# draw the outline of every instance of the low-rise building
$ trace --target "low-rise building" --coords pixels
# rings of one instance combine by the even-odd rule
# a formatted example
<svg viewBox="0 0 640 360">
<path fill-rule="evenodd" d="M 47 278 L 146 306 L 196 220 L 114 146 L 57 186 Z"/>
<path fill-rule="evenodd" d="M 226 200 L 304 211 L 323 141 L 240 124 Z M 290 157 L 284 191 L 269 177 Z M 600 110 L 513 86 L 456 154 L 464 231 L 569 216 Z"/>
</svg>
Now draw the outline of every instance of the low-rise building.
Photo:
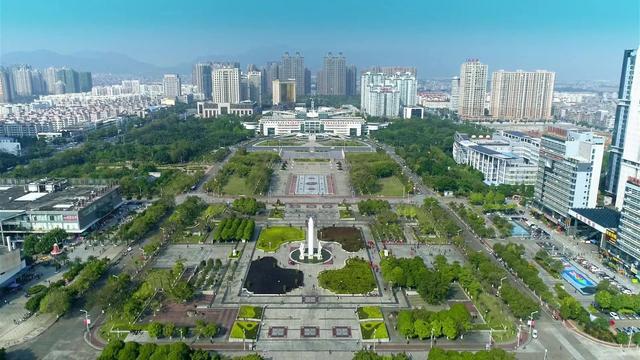
<svg viewBox="0 0 640 360">
<path fill-rule="evenodd" d="M 357 108 L 350 106 L 344 106 L 337 109 L 335 108 L 321 107 L 317 111 L 312 107 L 308 112 L 306 108 L 297 108 L 293 111 L 272 111 L 268 113 L 259 120 L 259 133 L 266 136 L 275 135 L 301 134 L 306 133 L 320 134 L 322 133 L 346 136 L 361 136 L 364 132 L 366 123 L 365 119 L 358 115 Z"/>
<path fill-rule="evenodd" d="M 0 152 L 3 152 L 11 154 L 18 156 L 21 154 L 21 145 L 19 142 L 15 141 L 15 139 L 7 137 L 1 137 L 0 135 Z"/>
<path fill-rule="evenodd" d="M 197 102 L 197 113 L 200 118 L 214 118 L 222 115 L 251 116 L 258 113 L 258 108 L 256 103 L 251 101 L 244 101 L 236 104 L 228 103 L 220 103 L 220 104 L 209 101 Z"/>
</svg>

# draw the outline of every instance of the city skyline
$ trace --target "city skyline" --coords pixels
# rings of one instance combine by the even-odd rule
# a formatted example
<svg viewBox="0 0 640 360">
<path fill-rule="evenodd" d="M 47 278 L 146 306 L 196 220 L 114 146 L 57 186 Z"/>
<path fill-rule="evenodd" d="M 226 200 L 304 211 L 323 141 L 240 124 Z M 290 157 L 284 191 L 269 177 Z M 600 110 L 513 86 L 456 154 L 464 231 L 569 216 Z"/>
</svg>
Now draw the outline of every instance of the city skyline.
<svg viewBox="0 0 640 360">
<path fill-rule="evenodd" d="M 617 80 L 620 49 L 636 47 L 639 40 L 637 12 L 638 3 L 630 0 L 619 0 L 614 3 L 593 2 L 584 7 L 584 2 L 566 1 L 559 4 L 546 0 L 534 6 L 524 3 L 514 4 L 502 0 L 479 4 L 416 2 L 393 3 L 369 2 L 366 8 L 354 3 L 340 4 L 342 11 L 336 13 L 331 5 L 322 8 L 296 7 L 287 12 L 287 19 L 277 12 L 278 4 L 270 7 L 257 3 L 245 5 L 253 12 L 225 12 L 226 4 L 197 4 L 202 11 L 194 12 L 187 8 L 174 8 L 162 2 L 129 4 L 119 1 L 88 6 L 74 6 L 74 12 L 66 15 L 63 10 L 73 5 L 73 0 L 60 7 L 56 2 L 30 1 L 2 3 L 1 49 L 3 63 L 16 57 L 15 53 L 43 49 L 63 54 L 78 54 L 106 58 L 100 53 L 123 54 L 138 61 L 162 68 L 185 69 L 184 73 L 190 73 L 190 65 L 201 60 L 229 60 L 259 64 L 279 59 L 284 51 L 301 52 L 308 68 L 315 71 L 321 68 L 323 57 L 329 50 L 342 51 L 350 63 L 362 68 L 374 65 L 412 65 L 417 67 L 422 78 L 444 78 L 456 75 L 459 64 L 468 58 L 478 58 L 489 66 L 489 70 L 549 70 L 558 73 L 558 81 L 589 80 Z M 385 14 L 386 22 L 376 32 L 363 24 L 377 14 Z M 250 27 L 242 26 L 256 16 L 271 19 Z M 216 12 L 229 14 L 212 21 L 206 16 L 215 5 Z M 286 31 L 275 25 L 284 20 L 297 31 Z M 176 26 L 157 29 L 157 23 L 170 20 Z M 216 46 L 203 47 L 201 41 L 179 41 L 185 38 L 206 41 Z M 78 27 L 87 28 L 81 32 L 72 32 L 73 41 L 69 41 L 69 33 Z M 148 21 L 142 15 L 159 8 Z M 73 13 L 73 21 L 65 21 Z M 570 10 L 572 17 L 563 16 Z"/>
</svg>

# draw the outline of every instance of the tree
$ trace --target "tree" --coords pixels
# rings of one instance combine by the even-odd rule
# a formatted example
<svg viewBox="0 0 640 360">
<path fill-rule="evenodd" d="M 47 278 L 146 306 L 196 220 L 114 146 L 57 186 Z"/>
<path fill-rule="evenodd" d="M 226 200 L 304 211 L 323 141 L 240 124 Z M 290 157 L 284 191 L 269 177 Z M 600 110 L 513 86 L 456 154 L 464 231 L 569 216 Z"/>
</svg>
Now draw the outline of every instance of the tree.
<svg viewBox="0 0 640 360">
<path fill-rule="evenodd" d="M 191 355 L 191 360 L 210 360 L 211 358 L 209 354 L 210 353 L 206 351 L 201 349 L 196 349 Z"/>
<path fill-rule="evenodd" d="M 190 354 L 191 350 L 185 343 L 182 342 L 172 343 L 172 344 L 168 345 L 169 351 L 167 358 L 169 360 L 186 360 L 190 358 Z"/>
<path fill-rule="evenodd" d="M 138 350 L 138 356 L 137 360 L 147 360 L 155 353 L 157 346 L 155 343 L 145 343 L 140 346 Z"/>
<path fill-rule="evenodd" d="M 443 335 L 442 330 L 442 322 L 438 319 L 434 319 L 431 323 L 431 329 L 433 332 L 433 336 L 435 337 L 439 337 Z"/>
<path fill-rule="evenodd" d="M 40 311 L 43 313 L 53 313 L 59 316 L 63 315 L 64 313 L 68 311 L 71 305 L 71 298 L 66 289 L 62 288 L 52 288 L 42 300 L 40 304 Z"/>
<path fill-rule="evenodd" d="M 454 319 L 448 316 L 443 319 L 442 324 L 443 335 L 444 335 L 449 339 L 455 339 L 458 335 L 458 330 L 457 325 Z"/>
<path fill-rule="evenodd" d="M 163 331 L 163 325 L 157 322 L 153 322 L 148 325 L 147 329 L 149 336 L 153 337 L 154 338 L 158 338 L 162 335 Z"/>
<path fill-rule="evenodd" d="M 605 290 L 601 290 L 603 291 L 598 291 L 595 295 L 595 300 L 598 305 L 603 309 L 610 309 L 612 304 L 613 297 L 610 292 L 609 292 Z"/>
<path fill-rule="evenodd" d="M 196 320 L 195 323 L 195 332 L 198 339 L 202 336 L 205 336 L 206 328 L 206 323 L 202 320 Z"/>
<path fill-rule="evenodd" d="M 184 302 L 190 300 L 194 294 L 194 290 L 192 285 L 185 281 L 179 280 L 174 286 L 169 293 L 176 299 Z"/>
<path fill-rule="evenodd" d="M 175 330 L 175 324 L 174 324 L 170 322 L 164 324 L 163 330 L 162 332 L 164 337 L 167 337 L 171 339 L 173 337 Z"/>
<path fill-rule="evenodd" d="M 397 329 L 399 333 L 406 337 L 413 337 L 415 333 L 414 326 L 414 319 L 411 311 L 403 310 L 398 313 L 397 324 Z"/>
<path fill-rule="evenodd" d="M 431 325 L 427 322 L 421 319 L 417 319 L 414 323 L 414 329 L 415 333 L 421 341 L 427 338 L 431 335 Z"/>
<path fill-rule="evenodd" d="M 138 343 L 134 342 L 126 342 L 123 348 L 119 351 L 118 356 L 118 360 L 125 360 L 136 359 L 138 355 L 139 347 L 140 347 Z"/>
<path fill-rule="evenodd" d="M 118 355 L 119 351 L 124 348 L 124 342 L 120 340 L 112 340 L 105 346 L 97 360 L 119 360 Z"/>
</svg>

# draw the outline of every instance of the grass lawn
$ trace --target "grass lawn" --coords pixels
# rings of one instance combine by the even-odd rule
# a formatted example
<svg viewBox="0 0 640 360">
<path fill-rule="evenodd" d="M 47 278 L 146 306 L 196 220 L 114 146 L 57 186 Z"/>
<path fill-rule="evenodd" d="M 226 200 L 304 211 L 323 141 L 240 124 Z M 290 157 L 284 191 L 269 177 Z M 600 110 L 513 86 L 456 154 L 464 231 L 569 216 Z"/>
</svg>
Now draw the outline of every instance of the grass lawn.
<svg viewBox="0 0 640 360">
<path fill-rule="evenodd" d="M 281 227 L 271 227 L 262 230 L 259 236 L 257 244 L 257 248 L 268 252 L 275 252 L 282 244 L 294 241 L 300 241 L 305 239 L 305 231 L 295 227 L 279 226 Z"/>
<path fill-rule="evenodd" d="M 253 190 L 249 184 L 246 184 L 245 179 L 235 175 L 232 175 L 226 184 L 223 188 L 223 193 L 230 195 L 242 195 L 249 196 L 254 194 Z"/>
<path fill-rule="evenodd" d="M 376 306 L 361 306 L 363 307 L 358 307 L 357 311 L 359 320 L 372 319 L 383 319 L 383 315 L 381 310 L 380 307 Z"/>
<path fill-rule="evenodd" d="M 362 336 L 363 340 L 381 339 L 389 339 L 389 335 L 385 325 L 384 321 L 369 321 L 365 322 L 361 322 L 360 324 Z"/>
<path fill-rule="evenodd" d="M 238 313 L 237 318 L 242 319 L 261 319 L 262 317 L 262 313 L 263 309 L 262 307 L 254 306 L 244 305 L 242 306 L 241 306 Z"/>
<path fill-rule="evenodd" d="M 389 176 L 391 177 L 383 178 L 379 179 L 378 182 L 381 186 L 380 191 L 376 192 L 375 195 L 390 196 L 403 196 L 403 192 L 404 186 L 400 179 L 395 176 Z"/>
<path fill-rule="evenodd" d="M 372 271 L 367 261 L 359 258 L 351 258 L 347 260 L 345 267 L 335 270 L 324 270 L 318 275 L 318 279 L 320 286 L 337 294 L 365 294 L 373 291 L 376 287 L 376 282 Z"/>
<path fill-rule="evenodd" d="M 259 322 L 253 321 L 244 321 L 236 320 L 233 325 L 230 334 L 230 338 L 243 339 L 249 339 L 256 340 L 257 338 L 259 326 Z"/>
</svg>

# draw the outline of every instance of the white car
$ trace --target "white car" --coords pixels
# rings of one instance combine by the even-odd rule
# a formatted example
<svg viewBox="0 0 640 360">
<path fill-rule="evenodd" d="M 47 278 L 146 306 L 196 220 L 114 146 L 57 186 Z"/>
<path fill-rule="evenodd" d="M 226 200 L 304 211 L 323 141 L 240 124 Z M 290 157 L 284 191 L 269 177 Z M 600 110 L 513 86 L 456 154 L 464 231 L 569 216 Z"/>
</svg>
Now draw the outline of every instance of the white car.
<svg viewBox="0 0 640 360">
<path fill-rule="evenodd" d="M 532 338 L 534 339 L 538 338 L 538 333 L 537 329 L 533 329 L 532 334 Z"/>
<path fill-rule="evenodd" d="M 619 315 L 615 312 L 610 312 L 609 314 L 611 317 L 612 318 L 616 320 L 620 320 L 620 319 Z"/>
</svg>

